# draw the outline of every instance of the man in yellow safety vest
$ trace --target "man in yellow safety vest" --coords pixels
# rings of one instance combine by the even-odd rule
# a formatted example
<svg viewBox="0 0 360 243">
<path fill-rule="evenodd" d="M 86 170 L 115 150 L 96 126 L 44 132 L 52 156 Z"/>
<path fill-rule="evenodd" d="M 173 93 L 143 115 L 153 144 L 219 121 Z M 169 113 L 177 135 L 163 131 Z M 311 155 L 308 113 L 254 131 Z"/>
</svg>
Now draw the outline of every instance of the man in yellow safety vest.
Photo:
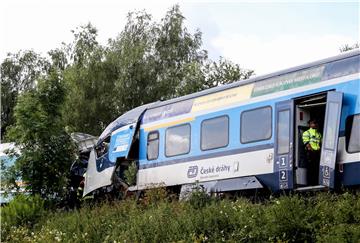
<svg viewBox="0 0 360 243">
<path fill-rule="evenodd" d="M 308 162 L 308 181 L 309 185 L 318 185 L 319 164 L 320 160 L 321 145 L 322 137 L 321 133 L 318 130 L 318 123 L 316 119 L 311 119 L 309 122 L 309 129 L 303 133 L 302 138 L 305 148 L 307 156 Z"/>
</svg>

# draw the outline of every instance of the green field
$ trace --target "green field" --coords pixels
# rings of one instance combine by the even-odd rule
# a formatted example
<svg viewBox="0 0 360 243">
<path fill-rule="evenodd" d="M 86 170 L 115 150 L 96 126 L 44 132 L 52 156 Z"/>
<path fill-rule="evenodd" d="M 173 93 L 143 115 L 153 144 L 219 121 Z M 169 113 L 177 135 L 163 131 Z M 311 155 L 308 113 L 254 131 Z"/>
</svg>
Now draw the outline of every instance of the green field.
<svg viewBox="0 0 360 243">
<path fill-rule="evenodd" d="M 45 210 L 41 198 L 21 198 L 5 207 L 1 211 L 2 220 L 1 237 L 1 242 L 360 242 L 360 194 L 348 193 L 339 194 L 321 193 L 315 195 L 295 195 L 274 197 L 256 202 L 244 198 L 230 199 L 221 199 L 211 198 L 201 193 L 194 194 L 188 201 L 171 200 L 163 190 L 152 190 L 140 202 L 131 199 L 124 201 L 115 201 L 88 206 L 84 206 L 78 210 Z"/>
</svg>

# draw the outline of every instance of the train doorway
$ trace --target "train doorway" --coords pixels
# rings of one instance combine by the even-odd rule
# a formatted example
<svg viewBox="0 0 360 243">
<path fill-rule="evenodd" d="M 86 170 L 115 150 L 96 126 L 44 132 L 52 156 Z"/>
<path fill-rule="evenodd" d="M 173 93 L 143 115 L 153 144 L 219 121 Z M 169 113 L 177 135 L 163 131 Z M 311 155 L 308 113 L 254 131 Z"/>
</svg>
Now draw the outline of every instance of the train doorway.
<svg viewBox="0 0 360 243">
<path fill-rule="evenodd" d="M 303 135 L 310 127 L 309 121 L 313 121 L 317 124 L 317 128 L 315 128 L 321 136 L 320 145 L 322 144 L 323 131 L 324 127 L 327 97 L 327 93 L 313 95 L 299 98 L 294 101 L 295 108 L 294 129 L 294 137 L 295 149 L 294 153 L 295 171 L 295 183 L 296 187 L 319 186 L 320 155 L 321 151 L 320 149 L 316 151 L 311 149 L 311 152 L 306 146 L 306 142 L 303 141 Z"/>
<path fill-rule="evenodd" d="M 294 131 L 294 137 L 295 149 L 293 150 L 294 156 L 294 184 L 296 188 L 307 187 L 316 187 L 335 188 L 335 167 L 338 141 L 339 137 L 340 120 L 342 105 L 343 93 L 334 91 L 327 92 L 299 98 L 294 101 Z M 308 121 L 312 119 L 317 120 L 318 126 L 318 131 L 321 135 L 320 144 L 320 150 L 316 160 L 311 156 L 309 156 L 309 151 L 305 149 L 305 145 L 303 141 L 303 134 L 309 127 Z"/>
</svg>

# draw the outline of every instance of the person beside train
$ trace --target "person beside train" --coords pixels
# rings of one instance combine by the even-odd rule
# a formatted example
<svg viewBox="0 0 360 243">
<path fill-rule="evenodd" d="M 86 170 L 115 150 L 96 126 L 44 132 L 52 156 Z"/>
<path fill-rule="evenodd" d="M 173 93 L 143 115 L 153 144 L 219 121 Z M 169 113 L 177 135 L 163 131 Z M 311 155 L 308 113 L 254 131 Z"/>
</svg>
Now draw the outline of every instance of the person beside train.
<svg viewBox="0 0 360 243">
<path fill-rule="evenodd" d="M 318 180 L 319 170 L 320 157 L 321 149 L 322 136 L 318 129 L 319 128 L 318 123 L 316 119 L 312 119 L 308 121 L 309 127 L 309 129 L 304 132 L 302 136 L 302 139 L 304 144 L 308 162 L 308 184 L 311 185 L 317 185 L 319 184 Z"/>
</svg>

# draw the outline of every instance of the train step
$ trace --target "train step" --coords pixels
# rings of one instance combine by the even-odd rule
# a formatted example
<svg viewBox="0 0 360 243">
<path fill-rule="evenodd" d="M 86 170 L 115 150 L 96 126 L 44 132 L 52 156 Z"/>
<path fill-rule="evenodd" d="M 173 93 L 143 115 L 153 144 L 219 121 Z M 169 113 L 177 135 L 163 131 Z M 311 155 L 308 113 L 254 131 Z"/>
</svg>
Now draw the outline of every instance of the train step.
<svg viewBox="0 0 360 243">
<path fill-rule="evenodd" d="M 328 188 L 322 185 L 318 185 L 316 186 L 309 186 L 297 188 L 296 187 L 295 191 L 320 191 L 325 190 Z"/>
</svg>

